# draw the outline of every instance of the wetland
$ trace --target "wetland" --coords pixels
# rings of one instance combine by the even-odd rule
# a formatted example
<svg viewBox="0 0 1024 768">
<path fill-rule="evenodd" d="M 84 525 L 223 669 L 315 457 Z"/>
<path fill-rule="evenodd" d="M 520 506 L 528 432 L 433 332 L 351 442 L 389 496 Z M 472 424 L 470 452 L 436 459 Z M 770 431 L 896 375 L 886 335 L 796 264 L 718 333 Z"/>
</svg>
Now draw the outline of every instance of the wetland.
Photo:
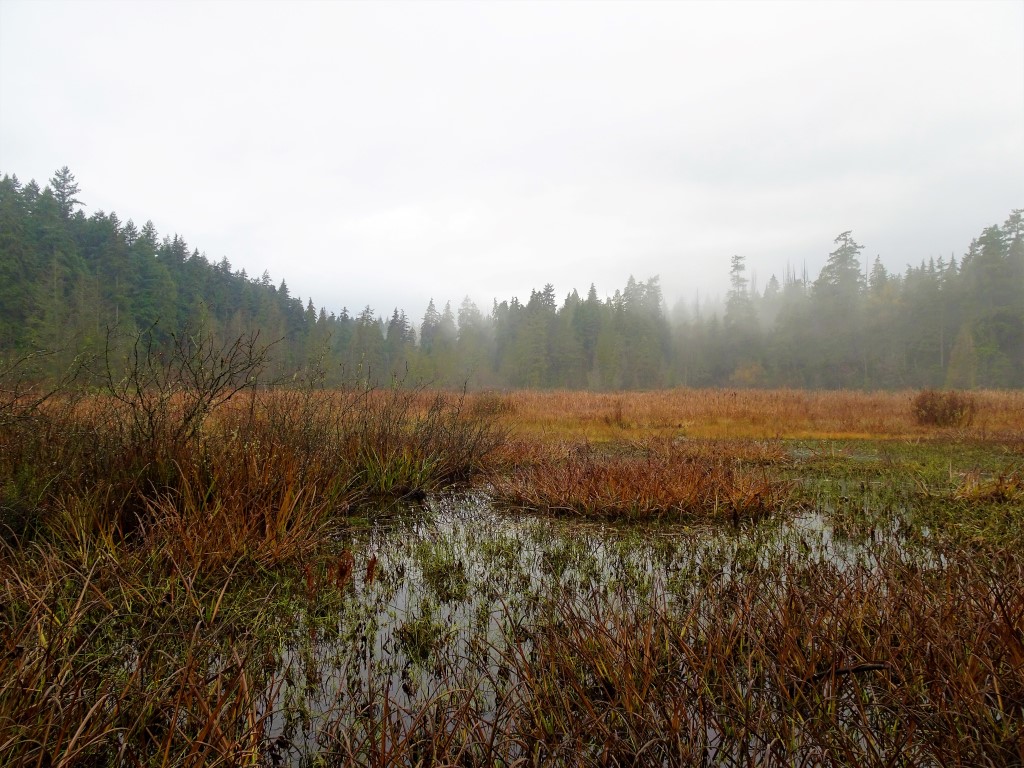
<svg viewBox="0 0 1024 768">
<path fill-rule="evenodd" d="M 330 391 L 313 388 L 256 392 L 196 408 L 185 391 L 160 399 L 55 396 L 25 409 L 9 402 L 3 424 L 2 660 L 0 664 L 0 759 L 22 765 L 914 765 L 1009 765 L 1024 762 L 1024 401 L 1018 393 L 978 392 L 971 424 L 941 426 L 917 423 L 909 394 L 673 391 L 600 395 L 525 392 L 464 394 L 401 389 Z"/>
</svg>

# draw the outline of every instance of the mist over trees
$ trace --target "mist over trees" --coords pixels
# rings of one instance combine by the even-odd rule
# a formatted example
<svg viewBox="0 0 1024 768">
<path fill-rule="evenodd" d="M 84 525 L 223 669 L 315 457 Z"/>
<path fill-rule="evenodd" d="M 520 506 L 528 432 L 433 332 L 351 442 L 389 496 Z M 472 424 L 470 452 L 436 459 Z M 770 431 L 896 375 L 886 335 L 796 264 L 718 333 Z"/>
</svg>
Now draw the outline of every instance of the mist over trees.
<svg viewBox="0 0 1024 768">
<path fill-rule="evenodd" d="M 987 226 L 962 254 L 908 265 L 903 273 L 890 273 L 877 257 L 868 263 L 852 232 L 838 234 L 819 275 L 813 279 L 788 268 L 755 289 L 743 256 L 735 255 L 727 266 L 730 286 L 722 307 L 666 306 L 658 278 L 634 279 L 604 299 L 592 284 L 583 297 L 574 290 L 562 296 L 549 282 L 522 300 L 514 296 L 481 308 L 467 297 L 455 306 L 440 297 L 412 315 L 397 307 L 383 314 L 371 307 L 330 311 L 291 294 L 286 282 L 235 270 L 226 258 L 212 262 L 178 235 L 161 237 L 152 223 L 122 222 L 115 213 L 83 213 L 75 176 L 65 166 L 43 187 L 5 175 L 0 183 L 0 357 L 35 350 L 53 351 L 47 362 L 55 374 L 80 352 L 101 351 L 111 338 L 127 338 L 151 328 L 158 346 L 183 327 L 201 327 L 227 340 L 259 329 L 262 340 L 273 341 L 271 373 L 282 376 L 317 364 L 328 386 L 359 380 L 384 384 L 399 380 L 447 386 L 565 388 L 604 390 L 690 386 L 848 388 L 959 387 L 1024 387 L 1024 211 L 1014 210 L 1002 225 Z"/>
</svg>

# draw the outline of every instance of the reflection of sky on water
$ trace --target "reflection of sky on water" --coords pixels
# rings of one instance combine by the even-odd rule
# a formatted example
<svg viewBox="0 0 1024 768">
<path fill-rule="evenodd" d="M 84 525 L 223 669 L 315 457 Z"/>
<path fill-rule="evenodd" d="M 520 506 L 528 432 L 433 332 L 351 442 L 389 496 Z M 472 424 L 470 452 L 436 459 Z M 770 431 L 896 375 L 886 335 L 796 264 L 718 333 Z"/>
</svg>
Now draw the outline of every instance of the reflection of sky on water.
<svg viewBox="0 0 1024 768">
<path fill-rule="evenodd" d="M 282 681 L 268 737 L 286 736 L 295 754 L 313 752 L 357 728 L 361 712 L 371 706 L 377 718 L 385 698 L 393 709 L 391 716 L 406 726 L 427 703 L 452 694 L 452 699 L 473 695 L 481 721 L 496 716 L 495 702 L 517 683 L 502 661 L 502 653 L 532 654 L 533 629 L 556 614 L 551 607 L 570 603 L 580 616 L 606 616 L 608 607 L 649 603 L 667 609 L 721 610 L 720 601 L 701 599 L 727 589 L 729 581 L 759 568 L 773 569 L 784 580 L 787 565 L 817 563 L 842 571 L 856 567 L 872 568 L 879 547 L 905 549 L 899 514 L 876 514 L 865 531 L 838 530 L 830 521 L 843 519 L 842 510 L 834 507 L 736 529 L 727 526 L 627 525 L 573 520 L 495 510 L 485 495 L 454 495 L 437 498 L 407 514 L 379 518 L 369 529 L 351 532 L 346 543 L 355 555 L 353 582 L 327 615 L 301 615 L 282 654 L 276 677 Z M 926 554 L 913 547 L 902 554 L 919 562 Z M 376 556 L 373 581 L 367 581 L 367 562 Z"/>
</svg>

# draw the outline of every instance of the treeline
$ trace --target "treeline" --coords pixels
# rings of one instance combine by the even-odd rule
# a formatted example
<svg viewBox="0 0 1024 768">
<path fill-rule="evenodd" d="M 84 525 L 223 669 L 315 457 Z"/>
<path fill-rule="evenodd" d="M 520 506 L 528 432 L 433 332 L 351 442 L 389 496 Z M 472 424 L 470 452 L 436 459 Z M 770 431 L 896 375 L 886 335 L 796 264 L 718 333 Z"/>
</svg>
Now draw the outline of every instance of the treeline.
<svg viewBox="0 0 1024 768">
<path fill-rule="evenodd" d="M 369 305 L 357 313 L 328 311 L 291 294 L 284 280 L 275 285 L 268 273 L 253 278 L 224 259 L 213 263 L 177 235 L 160 238 L 151 221 L 141 227 L 100 210 L 88 217 L 80 209 L 76 179 L 65 166 L 43 188 L 5 175 L 0 183 L 0 355 L 47 349 L 51 374 L 63 370 L 77 354 L 107 350 L 141 334 L 150 334 L 158 349 L 184 328 L 201 328 L 226 340 L 257 331 L 272 346 L 270 374 L 280 377 L 314 366 L 328 386 L 359 379 L 376 383 L 400 381 L 483 387 L 555 387 L 601 389 L 641 389 L 671 386 L 798 387 L 828 388 L 977 387 L 1024 387 L 1024 212 L 1015 210 L 1002 226 L 987 227 L 960 258 L 930 260 L 891 274 L 877 257 L 868 269 L 850 232 L 841 233 L 816 280 L 789 269 L 755 289 L 742 256 L 732 257 L 729 290 L 722 306 L 667 308 L 658 279 L 634 280 L 604 299 L 592 284 L 584 297 L 573 291 L 561 299 L 549 283 L 522 302 L 513 296 L 483 311 L 468 298 L 456 307 L 431 303 L 415 320 L 399 309 L 382 318 Z"/>
</svg>

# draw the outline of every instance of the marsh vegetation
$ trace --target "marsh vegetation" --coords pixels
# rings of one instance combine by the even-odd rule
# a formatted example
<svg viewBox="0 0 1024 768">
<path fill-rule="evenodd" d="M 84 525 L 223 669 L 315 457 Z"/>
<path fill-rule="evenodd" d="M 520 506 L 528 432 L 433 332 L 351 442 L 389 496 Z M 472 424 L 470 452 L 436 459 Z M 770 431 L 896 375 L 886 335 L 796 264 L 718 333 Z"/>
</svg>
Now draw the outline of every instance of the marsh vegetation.
<svg viewBox="0 0 1024 768">
<path fill-rule="evenodd" d="M 9 367 L 0 410 L 0 624 L 0 763 L 20 765 L 828 765 L 999 766 L 1024 763 L 1024 400 L 1020 393 L 973 392 L 971 418 L 940 427 L 916 417 L 914 394 L 683 391 L 605 395 L 521 392 L 464 394 L 401 389 L 322 389 L 314 377 L 271 388 L 259 386 L 256 348 L 220 349 L 194 338 L 180 359 L 211 352 L 198 375 L 141 361 L 85 392 L 69 385 L 43 390 Z"/>
</svg>

